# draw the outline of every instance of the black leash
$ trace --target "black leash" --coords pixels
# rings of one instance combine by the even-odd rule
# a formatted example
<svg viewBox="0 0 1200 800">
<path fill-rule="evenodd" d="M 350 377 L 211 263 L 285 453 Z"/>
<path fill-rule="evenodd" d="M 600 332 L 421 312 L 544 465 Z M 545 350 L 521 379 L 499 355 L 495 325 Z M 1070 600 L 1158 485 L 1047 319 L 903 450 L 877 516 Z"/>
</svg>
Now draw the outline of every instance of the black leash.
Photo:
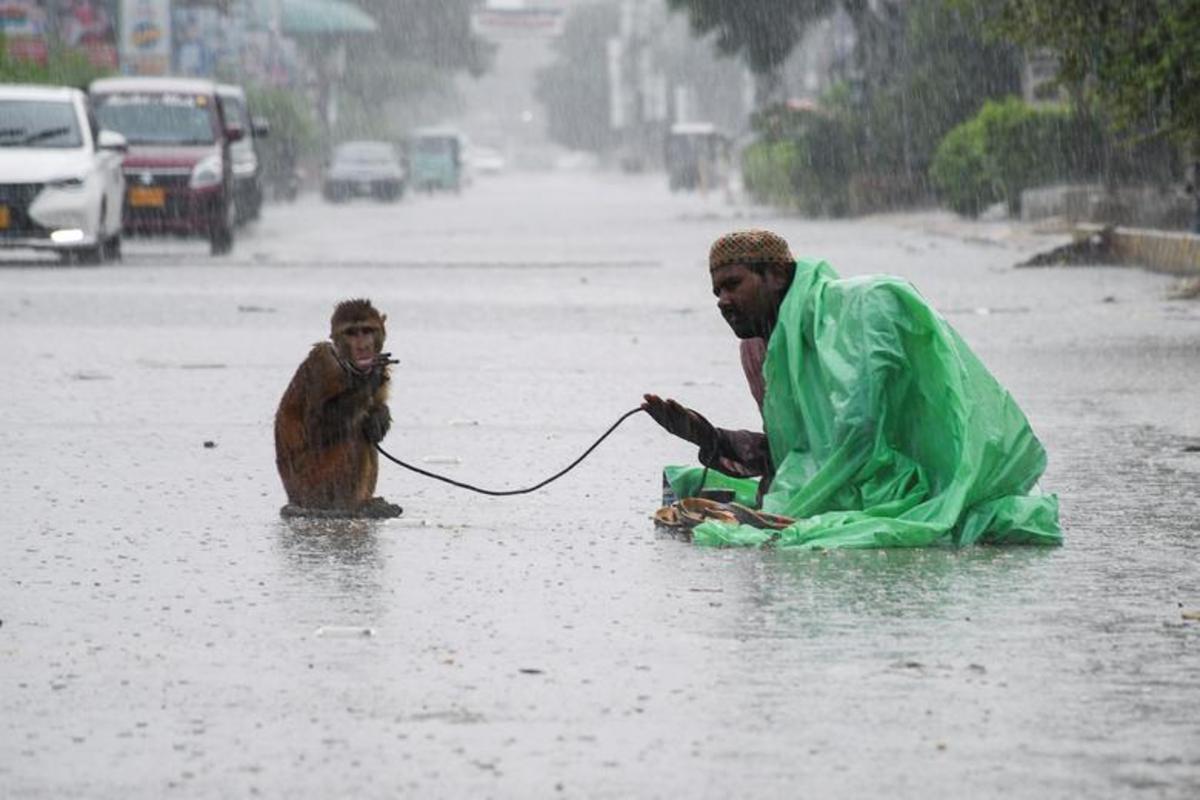
<svg viewBox="0 0 1200 800">
<path fill-rule="evenodd" d="M 627 419 L 645 409 L 639 406 L 626 412 L 620 417 L 590 446 L 576 459 L 561 471 L 530 487 L 511 490 L 491 490 L 482 488 L 437 474 L 407 463 L 389 454 L 376 443 L 376 448 L 381 455 L 396 464 L 415 473 L 464 489 L 491 496 L 509 496 L 530 493 L 543 487 L 563 476 L 578 465 Z"/>
</svg>

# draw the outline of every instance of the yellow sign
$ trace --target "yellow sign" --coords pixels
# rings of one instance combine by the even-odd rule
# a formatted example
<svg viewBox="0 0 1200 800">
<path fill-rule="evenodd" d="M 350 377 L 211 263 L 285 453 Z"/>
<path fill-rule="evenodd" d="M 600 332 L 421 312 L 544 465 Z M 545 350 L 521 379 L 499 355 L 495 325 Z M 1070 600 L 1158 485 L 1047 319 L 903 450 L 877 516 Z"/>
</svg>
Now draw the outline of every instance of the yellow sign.
<svg viewBox="0 0 1200 800">
<path fill-rule="evenodd" d="M 152 207 L 161 208 L 165 206 L 165 190 L 160 187 L 131 187 L 129 190 L 129 201 L 131 206 L 136 207 Z"/>
</svg>

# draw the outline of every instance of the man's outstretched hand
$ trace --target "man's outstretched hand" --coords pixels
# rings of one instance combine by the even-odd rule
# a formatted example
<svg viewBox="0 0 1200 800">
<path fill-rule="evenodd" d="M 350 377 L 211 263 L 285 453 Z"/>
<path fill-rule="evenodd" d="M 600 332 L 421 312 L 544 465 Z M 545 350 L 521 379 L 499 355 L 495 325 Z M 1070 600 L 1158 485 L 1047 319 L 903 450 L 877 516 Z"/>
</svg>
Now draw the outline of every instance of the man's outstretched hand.
<svg viewBox="0 0 1200 800">
<path fill-rule="evenodd" d="M 699 413 L 683 406 L 672 399 L 664 399 L 652 394 L 645 394 L 642 407 L 658 424 L 671 433 L 697 445 L 703 450 L 716 449 L 717 433 L 713 425 Z"/>
</svg>

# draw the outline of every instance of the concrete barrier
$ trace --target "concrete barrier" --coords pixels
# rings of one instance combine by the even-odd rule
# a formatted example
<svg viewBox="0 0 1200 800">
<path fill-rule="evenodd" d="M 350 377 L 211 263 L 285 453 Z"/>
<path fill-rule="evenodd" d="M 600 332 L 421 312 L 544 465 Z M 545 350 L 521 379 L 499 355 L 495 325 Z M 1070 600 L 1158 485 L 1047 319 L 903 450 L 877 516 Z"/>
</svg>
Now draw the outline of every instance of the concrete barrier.
<svg viewBox="0 0 1200 800">
<path fill-rule="evenodd" d="M 1192 233 L 1136 228 L 1116 227 L 1108 230 L 1106 239 L 1114 261 L 1120 264 L 1144 267 L 1153 271 L 1184 275 L 1200 275 L 1200 235 Z M 1093 224 L 1077 225 L 1075 236 L 1079 240 L 1105 232 L 1105 226 Z"/>
</svg>

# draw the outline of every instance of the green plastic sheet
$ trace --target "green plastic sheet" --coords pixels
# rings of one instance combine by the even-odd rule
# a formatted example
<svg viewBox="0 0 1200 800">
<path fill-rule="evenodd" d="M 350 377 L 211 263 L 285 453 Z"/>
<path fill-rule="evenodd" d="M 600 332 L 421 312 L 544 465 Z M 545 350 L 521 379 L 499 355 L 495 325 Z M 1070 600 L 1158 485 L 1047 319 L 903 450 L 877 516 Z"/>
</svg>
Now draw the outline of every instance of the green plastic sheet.
<svg viewBox="0 0 1200 800">
<path fill-rule="evenodd" d="M 763 510 L 798 520 L 781 532 L 706 520 L 692 531 L 694 543 L 713 546 L 753 546 L 769 544 L 786 548 L 856 548 L 988 544 L 1061 545 L 1057 496 L 1040 493 L 1035 486 L 1046 465 L 1046 453 L 1018 406 L 954 331 L 907 282 L 884 275 L 841 280 L 825 261 L 800 260 L 768 345 L 763 370 L 766 387 L 762 416 L 776 475 L 762 501 Z M 754 498 L 757 481 L 730 477 L 709 469 L 705 487 L 733 488 L 739 502 Z M 700 468 L 668 469 L 667 478 L 680 498 L 698 493 Z"/>
</svg>

